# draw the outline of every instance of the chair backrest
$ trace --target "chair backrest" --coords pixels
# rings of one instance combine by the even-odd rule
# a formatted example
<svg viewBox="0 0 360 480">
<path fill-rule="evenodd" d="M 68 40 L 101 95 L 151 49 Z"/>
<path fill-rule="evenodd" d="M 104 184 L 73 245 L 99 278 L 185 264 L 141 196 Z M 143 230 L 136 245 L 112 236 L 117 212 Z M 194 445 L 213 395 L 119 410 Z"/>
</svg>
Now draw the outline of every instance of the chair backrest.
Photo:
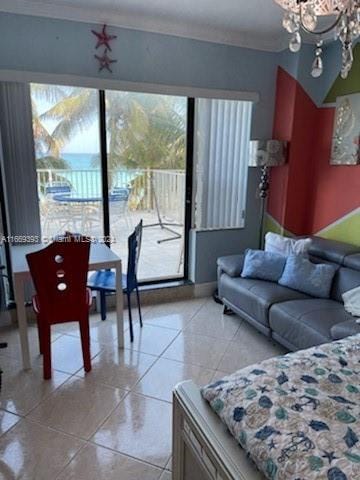
<svg viewBox="0 0 360 480">
<path fill-rule="evenodd" d="M 142 238 L 143 221 L 141 220 L 134 230 L 132 234 L 128 238 L 128 256 L 127 279 L 127 289 L 129 293 L 137 286 L 137 273 L 138 265 L 140 254 Z"/>
<path fill-rule="evenodd" d="M 49 184 L 45 186 L 45 196 L 51 196 L 58 194 L 70 194 L 72 190 L 71 186 L 68 184 L 64 182 L 54 182 L 51 184 Z"/>
<path fill-rule="evenodd" d="M 114 187 L 111 192 L 111 196 L 112 194 L 118 200 L 128 200 L 130 192 L 131 191 L 127 188 L 123 187 Z"/>
<path fill-rule="evenodd" d="M 68 237 L 67 241 L 55 241 L 47 247 L 39 251 L 27 255 L 27 259 L 36 291 L 41 317 L 50 324 L 78 320 L 80 316 L 88 312 L 86 286 L 89 260 L 90 244 L 87 238 Z"/>
</svg>

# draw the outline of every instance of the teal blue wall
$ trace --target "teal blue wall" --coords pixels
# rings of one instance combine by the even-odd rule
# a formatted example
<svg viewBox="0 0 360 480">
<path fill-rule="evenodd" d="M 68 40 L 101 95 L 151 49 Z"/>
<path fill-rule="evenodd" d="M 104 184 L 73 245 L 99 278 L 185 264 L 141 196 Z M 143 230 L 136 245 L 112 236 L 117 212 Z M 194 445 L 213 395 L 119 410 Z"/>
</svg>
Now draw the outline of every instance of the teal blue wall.
<svg viewBox="0 0 360 480">
<path fill-rule="evenodd" d="M 2 71 L 38 73 L 63 76 L 68 75 L 79 79 L 79 85 L 86 77 L 88 85 L 100 79 L 109 79 L 121 82 L 138 82 L 152 84 L 240 91 L 259 92 L 260 100 L 254 108 L 252 131 L 252 139 L 271 138 L 274 104 L 276 73 L 279 64 L 294 76 L 299 75 L 300 57 L 287 52 L 271 53 L 165 35 L 120 28 L 110 28 L 111 32 L 119 36 L 113 43 L 113 55 L 118 61 L 113 67 L 113 74 L 106 72 L 98 73 L 94 52 L 95 39 L 90 29 L 100 27 L 84 23 L 0 13 L 0 79 Z M 257 247 L 260 205 L 255 195 L 260 176 L 258 169 L 250 168 L 249 172 L 248 197 L 245 228 L 228 231 L 206 232 L 192 232 L 193 256 L 193 279 L 198 283 L 214 281 L 216 277 L 216 258 L 221 255 L 238 252 L 247 247 Z M 311 82 L 307 87 L 316 93 L 316 89 Z M 307 80 L 307 74 L 300 69 L 300 74 Z"/>
<path fill-rule="evenodd" d="M 27 16 L 0 13 L 0 69 L 75 76 L 97 79 L 102 78 L 122 81 L 204 88 L 259 92 L 261 99 L 254 112 L 253 136 L 261 138 L 271 134 L 274 100 L 274 91 L 277 67 L 282 57 L 281 54 L 264 52 L 165 35 L 113 27 L 109 29 L 119 37 L 112 44 L 113 50 L 112 54 L 118 61 L 113 67 L 113 74 L 104 71 L 98 74 L 97 62 L 94 58 L 96 40 L 90 29 L 99 27 L 91 24 Z"/>
</svg>

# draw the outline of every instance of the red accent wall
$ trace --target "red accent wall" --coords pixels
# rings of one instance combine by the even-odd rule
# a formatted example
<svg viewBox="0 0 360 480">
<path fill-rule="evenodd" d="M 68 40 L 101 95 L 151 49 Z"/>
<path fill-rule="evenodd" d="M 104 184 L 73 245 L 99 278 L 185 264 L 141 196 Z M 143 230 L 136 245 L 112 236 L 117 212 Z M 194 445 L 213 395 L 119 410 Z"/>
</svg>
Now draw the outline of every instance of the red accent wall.
<svg viewBox="0 0 360 480">
<path fill-rule="evenodd" d="M 334 166 L 330 165 L 329 161 L 331 154 L 332 138 L 335 112 L 335 108 L 320 108 L 318 111 L 318 135 L 314 151 L 314 156 L 316 168 L 314 180 L 312 232 L 317 232 L 349 213 L 360 206 L 360 166 Z"/>
<path fill-rule="evenodd" d="M 273 134 L 273 138 L 289 141 L 288 164 L 282 167 L 273 168 L 271 174 L 270 192 L 268 202 L 268 212 L 286 229 L 297 235 L 310 233 L 309 209 L 312 202 L 312 180 L 314 167 L 313 160 L 314 137 L 316 128 L 317 114 L 317 107 L 297 81 L 279 66 L 277 80 L 277 88 Z"/>
<path fill-rule="evenodd" d="M 275 103 L 275 112 L 273 128 L 273 138 L 276 139 L 290 142 L 292 137 L 294 113 L 294 108 L 296 96 L 296 81 L 283 70 L 279 67 L 276 83 L 276 92 L 287 92 L 286 95 L 282 95 L 276 94 Z M 280 167 L 271 169 L 270 178 L 270 187 L 267 208 L 268 212 L 283 226 L 285 222 L 287 190 L 288 186 L 289 168 L 289 164 Z"/>
<path fill-rule="evenodd" d="M 277 80 L 273 138 L 289 142 L 288 162 L 285 166 L 272 169 L 268 202 L 268 213 L 287 230 L 296 235 L 308 235 L 319 231 L 360 206 L 360 166 L 331 166 L 329 162 L 330 158 L 335 108 L 318 108 L 297 81 L 279 66 Z"/>
</svg>

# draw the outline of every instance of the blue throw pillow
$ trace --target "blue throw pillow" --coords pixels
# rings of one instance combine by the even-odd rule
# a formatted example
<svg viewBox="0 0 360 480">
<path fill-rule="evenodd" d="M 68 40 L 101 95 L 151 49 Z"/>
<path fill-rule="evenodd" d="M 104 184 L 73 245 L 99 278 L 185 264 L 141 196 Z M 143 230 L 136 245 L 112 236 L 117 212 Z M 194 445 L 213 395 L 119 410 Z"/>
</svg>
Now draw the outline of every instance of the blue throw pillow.
<svg viewBox="0 0 360 480">
<path fill-rule="evenodd" d="M 287 259 L 284 271 L 278 283 L 281 285 L 291 288 L 318 298 L 329 298 L 333 279 L 336 272 L 336 267 L 328 264 L 314 264 L 309 260 L 301 256 L 291 255 Z"/>
<path fill-rule="evenodd" d="M 276 282 L 278 281 L 282 274 L 286 263 L 286 257 L 281 254 L 259 250 L 254 250 L 248 249 L 245 256 L 243 269 L 241 276 L 244 278 L 252 278 L 266 280 Z"/>
</svg>

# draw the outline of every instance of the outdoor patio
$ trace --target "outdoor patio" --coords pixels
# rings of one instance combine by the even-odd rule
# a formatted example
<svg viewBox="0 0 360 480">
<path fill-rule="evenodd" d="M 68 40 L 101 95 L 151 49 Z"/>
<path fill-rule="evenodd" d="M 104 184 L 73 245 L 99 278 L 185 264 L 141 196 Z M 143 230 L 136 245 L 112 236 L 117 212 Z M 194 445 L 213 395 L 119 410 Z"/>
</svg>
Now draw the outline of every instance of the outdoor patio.
<svg viewBox="0 0 360 480">
<path fill-rule="evenodd" d="M 179 277 L 183 276 L 184 214 L 183 204 L 184 194 L 184 174 L 177 172 L 146 171 L 146 175 L 141 172 L 126 172 L 126 176 L 117 171 L 112 177 L 116 182 L 110 193 L 111 198 L 109 203 L 111 247 L 123 260 L 124 271 L 127 264 L 127 238 L 142 218 L 144 226 L 138 275 L 139 280 L 147 280 Z M 43 193 L 40 196 L 40 209 L 42 234 L 46 241 L 66 231 L 79 232 L 101 240 L 104 236 L 101 197 L 99 193 L 100 187 L 95 184 L 94 171 L 65 171 L 53 170 L 49 171 L 38 171 L 38 190 Z M 64 194 L 47 194 L 44 190 L 66 185 L 70 190 Z M 115 189 L 129 191 L 128 196 L 124 201 Z M 131 176 L 135 181 L 135 185 L 130 188 L 127 180 Z M 159 219 L 170 228 L 173 232 L 161 227 Z"/>
</svg>

